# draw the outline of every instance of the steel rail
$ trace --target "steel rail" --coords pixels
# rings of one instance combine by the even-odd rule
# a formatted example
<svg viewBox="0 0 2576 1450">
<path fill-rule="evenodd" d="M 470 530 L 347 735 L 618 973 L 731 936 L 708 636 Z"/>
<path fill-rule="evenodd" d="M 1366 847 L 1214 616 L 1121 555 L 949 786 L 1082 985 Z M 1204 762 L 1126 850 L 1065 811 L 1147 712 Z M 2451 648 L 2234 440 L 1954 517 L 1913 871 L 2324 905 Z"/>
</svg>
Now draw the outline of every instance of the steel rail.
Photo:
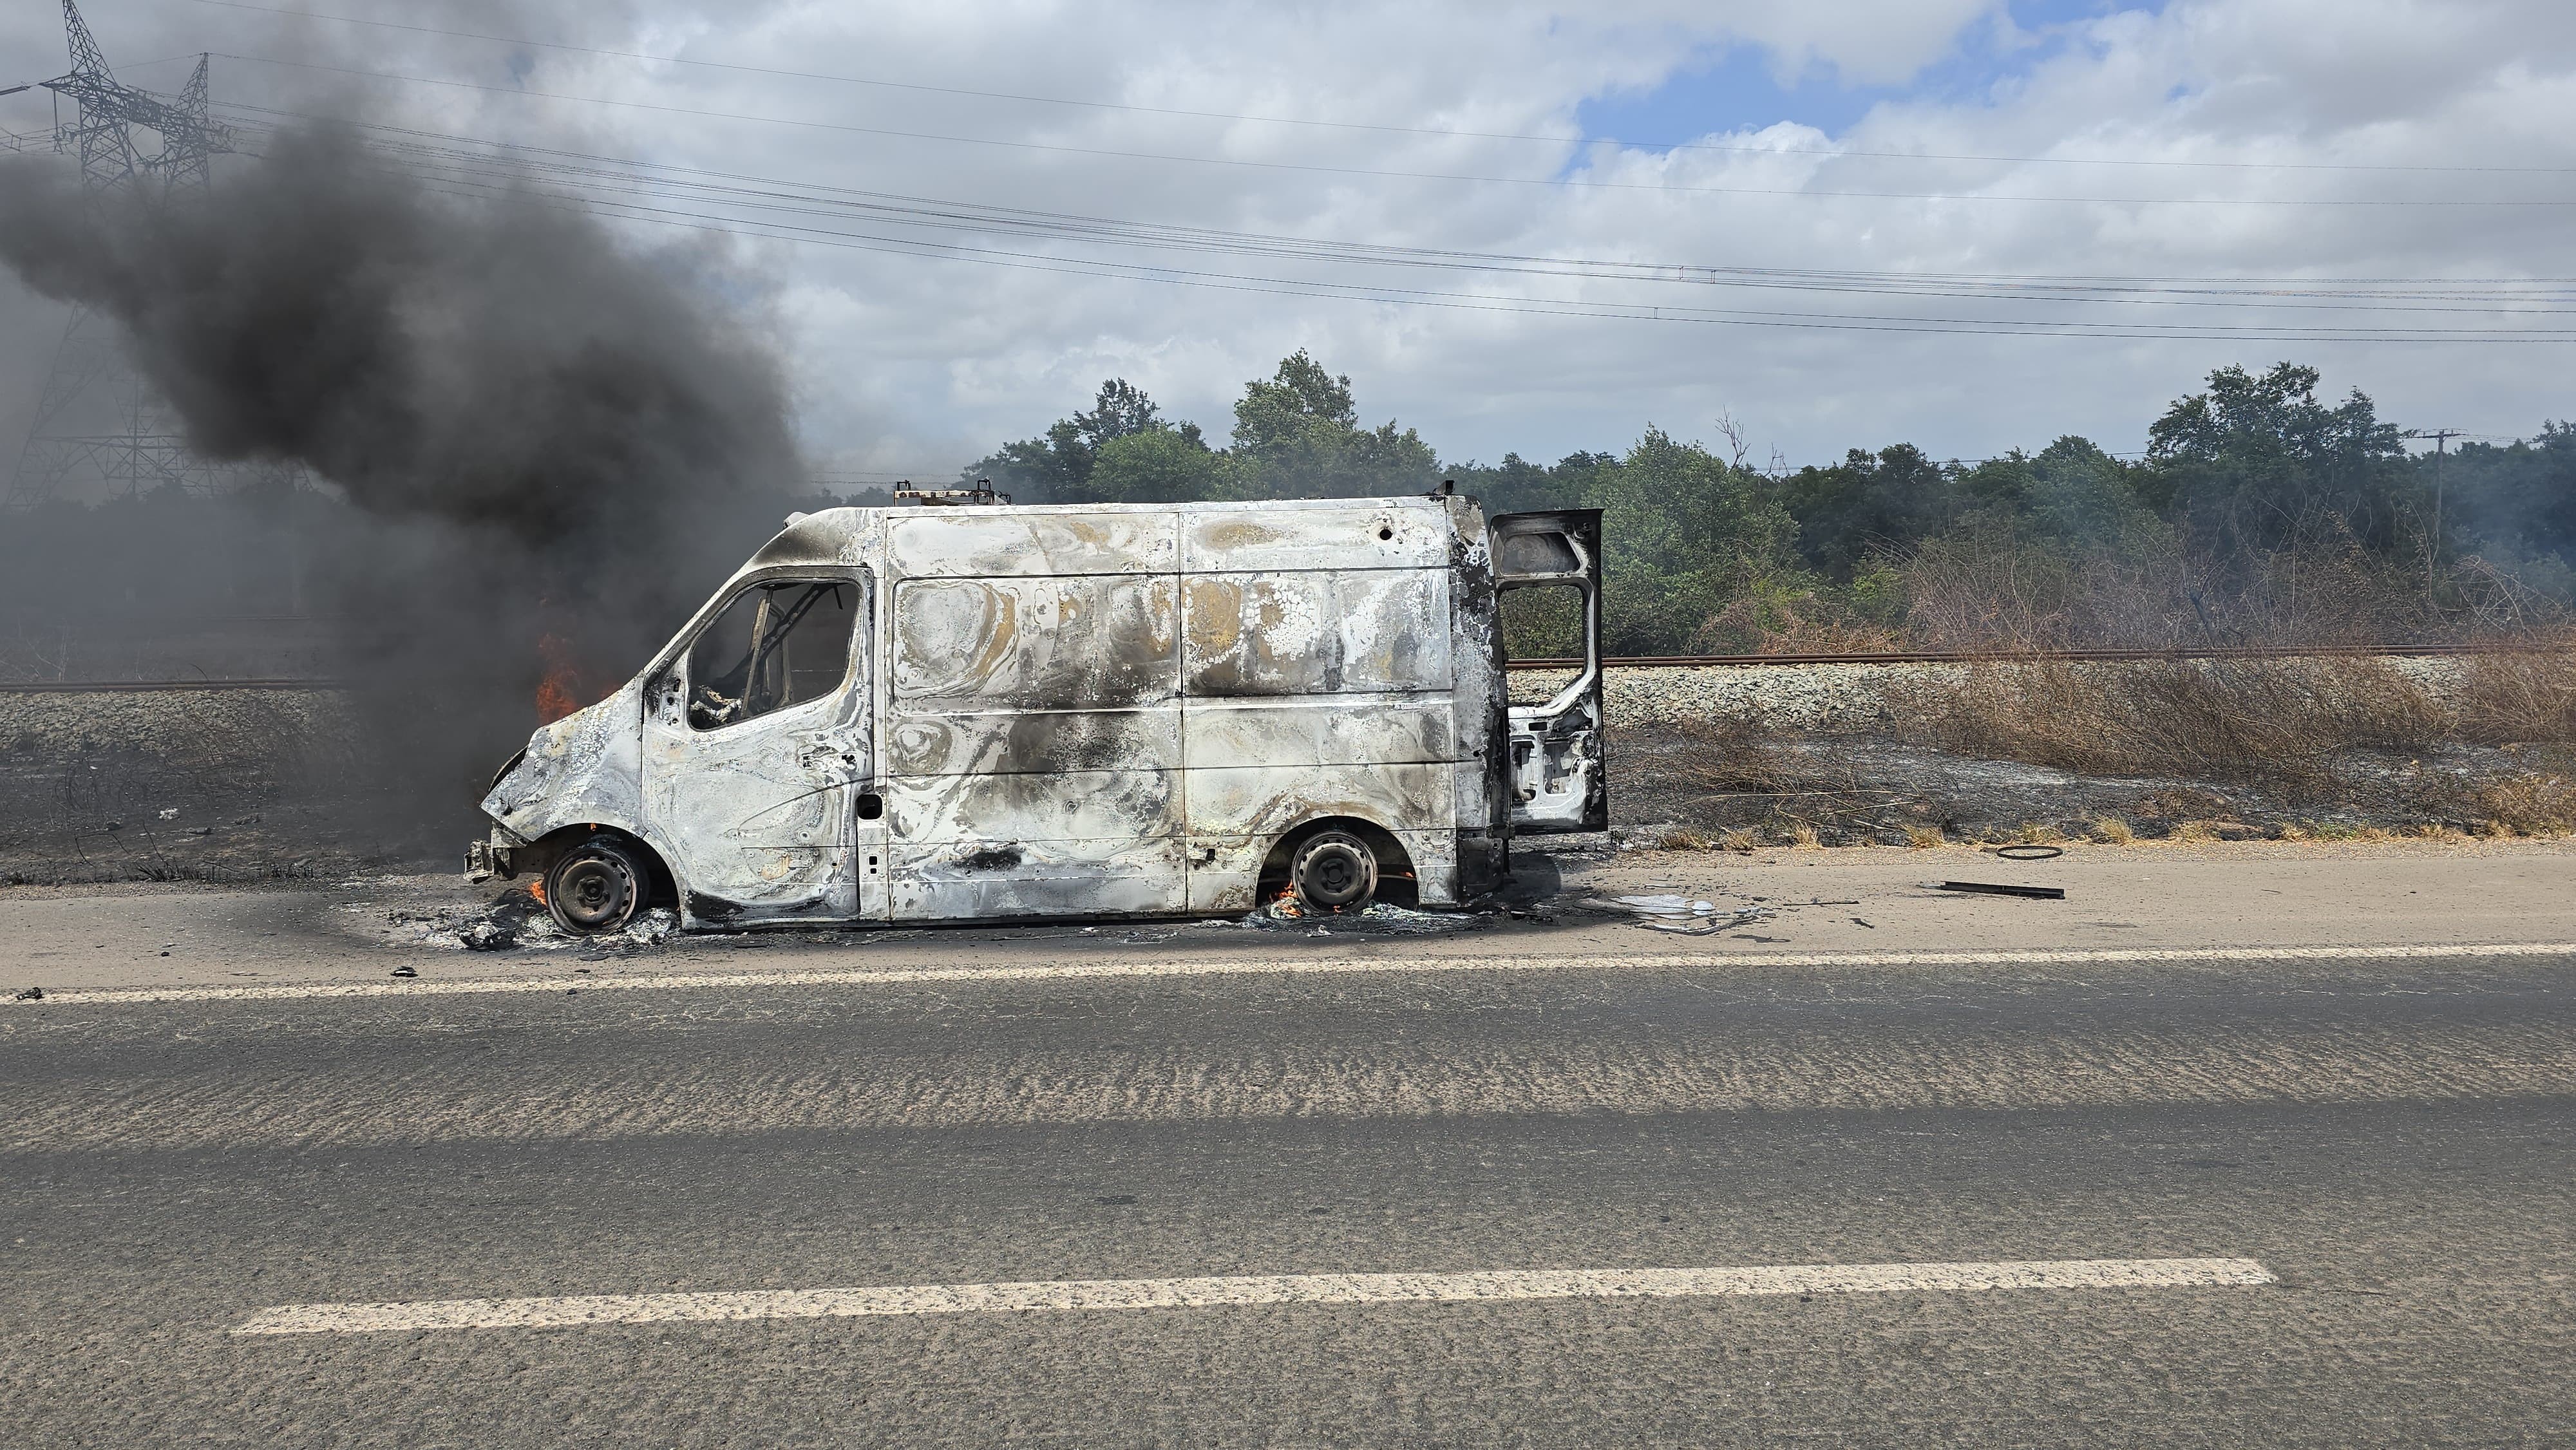
<svg viewBox="0 0 2576 1450">
<path fill-rule="evenodd" d="M 1974 664 L 2141 661 L 2207 659 L 2265 659 L 2350 656 L 2421 657 L 2560 652 L 2576 646 L 2537 642 L 2493 642 L 2462 644 L 2355 644 L 2347 645 L 1929 651 L 1678 656 L 1610 656 L 1602 662 L 1609 668 L 1680 668 L 1941 663 Z M 1579 658 L 1556 657 L 1509 660 L 1508 668 L 1516 670 L 1571 669 L 1582 666 Z"/>
</svg>

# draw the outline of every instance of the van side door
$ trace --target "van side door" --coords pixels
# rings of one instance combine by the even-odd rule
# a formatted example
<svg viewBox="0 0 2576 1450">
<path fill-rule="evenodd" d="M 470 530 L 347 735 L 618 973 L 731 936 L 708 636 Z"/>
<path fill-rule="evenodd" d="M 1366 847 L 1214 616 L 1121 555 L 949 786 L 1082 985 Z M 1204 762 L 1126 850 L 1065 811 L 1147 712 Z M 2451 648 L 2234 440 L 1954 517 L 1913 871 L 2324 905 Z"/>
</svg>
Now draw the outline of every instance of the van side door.
<svg viewBox="0 0 2576 1450">
<path fill-rule="evenodd" d="M 1509 706 L 1507 775 L 1513 835 L 1534 835 L 1597 831 L 1608 829 L 1601 632 L 1601 511 L 1586 509 L 1519 513 L 1495 517 L 1489 525 L 1505 643 L 1516 633 L 1544 642 L 1540 647 L 1574 656 L 1571 676 L 1542 703 Z"/>
<path fill-rule="evenodd" d="M 1172 516 L 1148 512 L 1052 513 L 956 506 L 898 516 L 889 524 L 889 615 L 883 789 L 890 912 L 896 920 L 1168 912 L 1186 909 L 1176 557 Z"/>
<path fill-rule="evenodd" d="M 870 600 L 865 572 L 800 572 L 745 582 L 645 686 L 642 773 L 647 821 L 667 847 L 689 923 L 706 927 L 781 921 L 840 921 L 860 916 L 854 861 L 857 792 L 872 770 L 867 652 Z"/>
</svg>

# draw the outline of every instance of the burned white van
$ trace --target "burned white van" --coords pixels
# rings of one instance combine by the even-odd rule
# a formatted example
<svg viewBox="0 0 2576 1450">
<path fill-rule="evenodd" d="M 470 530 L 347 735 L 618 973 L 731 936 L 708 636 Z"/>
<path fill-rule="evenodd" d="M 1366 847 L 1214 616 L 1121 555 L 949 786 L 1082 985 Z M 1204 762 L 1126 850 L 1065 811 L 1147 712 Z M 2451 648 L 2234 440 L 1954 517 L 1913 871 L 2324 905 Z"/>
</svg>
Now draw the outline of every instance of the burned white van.
<svg viewBox="0 0 2576 1450">
<path fill-rule="evenodd" d="M 558 921 L 577 933 L 619 930 L 641 906 L 668 899 L 686 927 L 1239 912 L 1290 893 L 1312 911 L 1349 911 L 1376 899 L 1438 907 L 1466 901 L 1506 872 L 1513 836 L 1606 829 L 1599 646 L 1600 515 L 1592 510 L 1485 517 L 1473 498 L 1400 498 L 1151 506 L 949 506 L 830 510 L 792 518 L 634 679 L 609 699 L 538 730 L 481 802 L 493 828 L 467 855 L 474 879 L 529 874 Z M 1499 613 L 1504 590 L 1561 589 L 1560 618 L 1581 620 L 1585 667 L 1545 704 L 1509 706 Z"/>
</svg>

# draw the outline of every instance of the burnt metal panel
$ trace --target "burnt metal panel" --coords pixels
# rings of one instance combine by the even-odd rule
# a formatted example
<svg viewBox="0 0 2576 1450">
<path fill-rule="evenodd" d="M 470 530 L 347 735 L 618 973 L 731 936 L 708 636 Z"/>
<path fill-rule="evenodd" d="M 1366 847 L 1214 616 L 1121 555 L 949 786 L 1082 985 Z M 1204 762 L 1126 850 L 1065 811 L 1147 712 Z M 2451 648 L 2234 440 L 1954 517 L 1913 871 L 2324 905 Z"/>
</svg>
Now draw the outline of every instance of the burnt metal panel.
<svg viewBox="0 0 2576 1450">
<path fill-rule="evenodd" d="M 1192 509 L 1180 513 L 1181 572 L 1190 573 L 1446 568 L 1450 558 L 1449 525 L 1441 504 L 1429 499 L 1301 500 L 1249 507 Z"/>
<path fill-rule="evenodd" d="M 1193 837 L 1274 837 L 1305 821 L 1330 816 L 1352 816 L 1392 829 L 1408 829 L 1421 822 L 1449 820 L 1452 803 L 1450 771 L 1442 764 L 1349 764 L 1308 767 L 1243 766 L 1195 768 L 1189 772 L 1189 826 Z"/>
<path fill-rule="evenodd" d="M 1165 767 L 1126 770 L 890 777 L 881 783 L 885 815 L 893 839 L 908 842 L 1073 841 L 1123 842 L 1177 837 L 1181 831 L 1182 799 L 1178 773 Z"/>
<path fill-rule="evenodd" d="M 1182 713 L 1174 709 L 1017 711 L 900 715 L 889 723 L 885 770 L 899 776 L 936 776 L 1019 772 L 1045 774 L 1175 765 L 1183 759 Z"/>
<path fill-rule="evenodd" d="M 640 712 L 641 681 L 631 681 L 610 698 L 536 730 L 516 763 L 495 782 L 480 806 L 487 816 L 525 840 L 533 840 L 571 824 L 607 824 L 637 832 L 645 816 L 641 783 L 641 755 L 635 726 Z"/>
<path fill-rule="evenodd" d="M 1091 575 L 1170 574 L 1178 567 L 1177 518 L 1172 512 L 1104 510 L 1074 513 L 996 508 L 935 508 L 894 517 L 888 521 L 889 555 L 897 573 L 909 578 L 981 578 Z"/>
<path fill-rule="evenodd" d="M 1191 701 L 1183 721 L 1180 757 L 1183 765 L 1193 771 L 1222 767 L 1417 764 L 1445 764 L 1457 758 L 1451 699 L 1445 696 L 1385 696 Z"/>
<path fill-rule="evenodd" d="M 981 709 L 1042 710 L 1115 708 L 1171 699 L 1178 694 L 1178 587 L 1168 576 L 1090 577 L 904 579 L 895 587 L 893 691 L 898 710 Z"/>
<path fill-rule="evenodd" d="M 860 603 L 844 677 L 828 695 L 713 729 L 693 728 L 683 705 L 690 661 L 682 651 L 648 679 L 639 713 L 645 807 L 658 833 L 650 839 L 683 888 L 684 906 L 700 897 L 723 902 L 723 920 L 740 925 L 770 920 L 840 920 L 859 915 L 855 797 L 870 771 L 873 745 L 873 582 L 866 570 L 837 570 L 789 577 L 843 578 L 855 585 Z M 728 585 L 718 602 L 727 601 L 750 581 L 779 577 L 767 569 Z M 704 611 L 683 643 L 719 611 Z"/>
<path fill-rule="evenodd" d="M 1153 914 L 1185 910 L 1188 904 L 1180 841 L 1137 842 L 1106 850 L 1098 842 L 1031 842 L 989 840 L 928 845 L 897 842 L 891 848 L 893 914 L 900 919 L 951 919 L 1037 915 Z"/>
<path fill-rule="evenodd" d="M 1193 574 L 1183 584 L 1187 622 L 1184 638 L 1185 689 L 1193 697 L 1290 696 L 1340 692 L 1447 690 L 1452 684 L 1447 570 L 1400 570 Z"/>
</svg>

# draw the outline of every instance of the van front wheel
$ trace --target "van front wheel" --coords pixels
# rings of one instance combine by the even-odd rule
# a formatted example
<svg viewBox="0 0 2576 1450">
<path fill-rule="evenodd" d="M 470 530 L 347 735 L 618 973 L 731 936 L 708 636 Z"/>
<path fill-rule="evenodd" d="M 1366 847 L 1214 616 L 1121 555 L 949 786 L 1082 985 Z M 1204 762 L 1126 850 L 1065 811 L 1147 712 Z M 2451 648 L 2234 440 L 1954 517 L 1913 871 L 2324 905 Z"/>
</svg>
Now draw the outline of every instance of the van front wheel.
<svg viewBox="0 0 2576 1450">
<path fill-rule="evenodd" d="M 548 872 L 545 881 L 545 902 L 559 925 L 578 936 L 620 931 L 641 907 L 649 889 L 649 878 L 635 855 L 613 840 L 594 839 L 565 854 Z"/>
<path fill-rule="evenodd" d="M 1367 905 L 1376 891 L 1379 867 L 1374 853 L 1365 841 L 1347 832 L 1332 830 L 1319 833 L 1298 845 L 1290 866 L 1290 881 L 1300 903 L 1312 910 L 1334 912 L 1356 910 Z"/>
</svg>

